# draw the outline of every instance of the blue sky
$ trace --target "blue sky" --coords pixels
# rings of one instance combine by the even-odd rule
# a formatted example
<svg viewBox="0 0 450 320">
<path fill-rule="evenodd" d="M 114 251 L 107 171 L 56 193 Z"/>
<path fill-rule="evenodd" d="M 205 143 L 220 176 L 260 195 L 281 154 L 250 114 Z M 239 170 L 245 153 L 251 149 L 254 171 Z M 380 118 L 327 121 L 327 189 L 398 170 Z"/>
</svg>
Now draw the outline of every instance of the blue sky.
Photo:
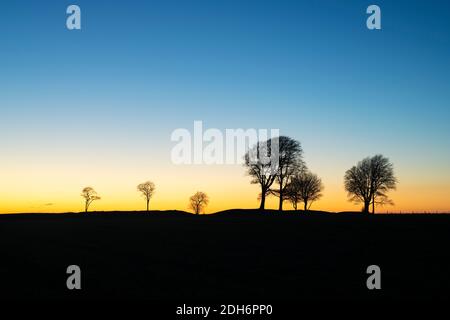
<svg viewBox="0 0 450 320">
<path fill-rule="evenodd" d="M 312 168 L 341 179 L 344 167 L 369 154 L 384 153 L 409 177 L 433 176 L 437 179 L 450 178 L 450 130 L 447 123 L 450 117 L 450 36 L 450 3 L 445 1 L 134 1 L 14 1 L 0 4 L 0 104 L 1 146 L 11 160 L 24 155 L 36 156 L 64 150 L 90 151 L 86 144 L 112 154 L 118 150 L 133 152 L 148 144 L 148 157 L 155 153 L 165 159 L 169 153 L 171 132 L 178 127 L 192 128 L 193 120 L 203 120 L 206 127 L 225 128 L 280 128 L 281 132 L 299 139 L 304 145 L 306 159 Z M 82 31 L 66 30 L 66 7 L 71 4 L 80 5 L 82 13 Z M 382 12 L 382 30 L 371 31 L 366 28 L 366 7 L 371 4 L 379 5 Z"/>
</svg>

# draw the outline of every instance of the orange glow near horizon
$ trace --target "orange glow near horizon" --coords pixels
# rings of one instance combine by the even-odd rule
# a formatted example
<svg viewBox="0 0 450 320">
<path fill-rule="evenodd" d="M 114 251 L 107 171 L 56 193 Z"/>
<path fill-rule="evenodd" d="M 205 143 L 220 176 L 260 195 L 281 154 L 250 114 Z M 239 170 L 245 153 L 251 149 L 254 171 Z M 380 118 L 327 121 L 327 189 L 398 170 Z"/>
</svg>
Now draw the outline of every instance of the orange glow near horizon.
<svg viewBox="0 0 450 320">
<path fill-rule="evenodd" d="M 156 192 L 150 203 L 150 210 L 179 210 L 188 211 L 188 198 L 197 191 L 204 191 L 210 196 L 210 203 L 206 209 L 206 214 L 224 210 L 238 208 L 247 209 L 258 208 L 259 204 L 258 200 L 259 186 L 250 184 L 250 178 L 245 175 L 245 170 L 241 165 L 216 166 L 198 165 L 189 166 L 161 165 L 145 170 L 138 166 L 123 168 L 118 163 L 100 167 L 69 164 L 65 165 L 59 164 L 24 167 L 2 173 L 3 178 L 0 184 L 0 193 L 3 199 L 0 203 L 0 213 L 40 213 L 83 212 L 83 200 L 80 195 L 83 187 L 92 185 L 102 199 L 91 204 L 90 211 L 139 211 L 145 209 L 145 202 L 136 189 L 136 185 L 149 179 L 156 184 Z M 396 205 L 377 208 L 377 212 L 416 212 L 441 213 L 450 211 L 450 184 L 413 184 L 405 177 L 400 176 L 398 190 L 389 193 Z M 313 204 L 311 209 L 334 212 L 349 211 L 359 211 L 361 207 L 348 201 L 341 177 L 337 175 L 332 177 L 321 176 L 325 187 L 322 199 Z M 269 197 L 266 204 L 266 209 L 277 209 L 277 198 Z M 291 204 L 286 201 L 283 209 L 292 210 Z"/>
</svg>

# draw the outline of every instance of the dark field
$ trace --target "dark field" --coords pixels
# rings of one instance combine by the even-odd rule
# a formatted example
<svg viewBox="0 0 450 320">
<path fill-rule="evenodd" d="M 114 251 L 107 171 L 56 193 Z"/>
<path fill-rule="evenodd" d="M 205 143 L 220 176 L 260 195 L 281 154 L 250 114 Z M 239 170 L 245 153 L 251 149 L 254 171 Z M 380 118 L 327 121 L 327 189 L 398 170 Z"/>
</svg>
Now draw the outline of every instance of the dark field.
<svg viewBox="0 0 450 320">
<path fill-rule="evenodd" d="M 135 298 L 183 301 L 249 301 L 269 303 L 274 300 L 294 299 L 298 300 L 311 299 L 450 299 L 450 215 L 383 215 L 366 217 L 360 214 L 286 213 L 270 212 L 261 214 L 255 210 L 225 212 L 209 216 L 194 216 L 179 212 L 69 214 L 55 215 L 0 215 L 0 298 L 39 298 L 76 299 Z M 66 267 L 73 264 L 80 265 L 82 272 L 82 290 L 69 291 L 66 287 Z M 380 265 L 382 290 L 369 291 L 366 286 L 366 267 L 373 264 Z"/>
</svg>

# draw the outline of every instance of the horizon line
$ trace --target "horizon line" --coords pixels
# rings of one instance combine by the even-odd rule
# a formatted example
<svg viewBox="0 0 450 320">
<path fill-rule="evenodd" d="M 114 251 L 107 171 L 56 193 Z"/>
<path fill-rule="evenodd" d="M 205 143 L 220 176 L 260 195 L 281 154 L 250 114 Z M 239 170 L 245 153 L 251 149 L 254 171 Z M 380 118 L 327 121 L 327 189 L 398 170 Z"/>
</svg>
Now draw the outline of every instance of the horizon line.
<svg viewBox="0 0 450 320">
<path fill-rule="evenodd" d="M 276 213 L 280 215 L 285 214 L 299 214 L 304 215 L 321 213 L 322 214 L 359 214 L 363 216 L 380 215 L 446 215 L 446 214 L 450 215 L 450 210 L 446 211 L 406 211 L 378 212 L 366 214 L 361 211 L 335 211 L 313 210 L 308 210 L 306 211 L 302 209 L 296 210 L 292 209 L 292 210 L 263 209 L 256 208 L 252 209 L 232 208 L 213 212 L 197 214 L 187 211 L 175 209 L 155 210 L 95 210 L 86 212 L 82 211 L 72 211 L 50 212 L 24 212 L 0 213 L 0 215 L 53 215 L 76 214 L 86 215 L 104 213 L 141 213 L 145 214 L 152 213 L 181 213 L 194 216 L 199 215 L 205 216 L 218 214 L 227 212 L 240 211 L 267 213 Z"/>
</svg>

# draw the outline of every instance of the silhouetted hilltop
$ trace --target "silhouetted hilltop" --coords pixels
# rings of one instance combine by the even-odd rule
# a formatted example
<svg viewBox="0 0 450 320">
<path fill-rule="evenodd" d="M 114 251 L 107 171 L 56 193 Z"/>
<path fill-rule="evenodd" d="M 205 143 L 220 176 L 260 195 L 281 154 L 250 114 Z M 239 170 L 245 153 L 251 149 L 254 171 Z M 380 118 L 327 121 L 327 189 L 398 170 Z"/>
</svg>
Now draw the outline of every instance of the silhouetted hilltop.
<svg viewBox="0 0 450 320">
<path fill-rule="evenodd" d="M 46 214 L 0 215 L 0 247 L 2 288 L 0 298 L 29 298 L 82 299 L 137 298 L 181 301 L 239 299 L 270 301 L 275 299 L 369 299 L 450 298 L 449 286 L 450 252 L 447 247 L 450 242 L 450 215 L 395 215 L 331 214 L 319 212 L 301 213 L 281 213 L 275 210 L 262 213 L 257 210 L 228 210 L 211 215 L 195 215 L 180 211 L 67 213 L 63 214 Z M 82 271 L 82 290 L 77 293 L 65 288 L 66 267 L 73 264 L 79 265 Z M 366 289 L 366 267 L 373 264 L 379 265 L 382 271 L 382 290 L 374 293 Z"/>
<path fill-rule="evenodd" d="M 23 219 L 28 218 L 42 218 L 54 216 L 65 217 L 77 217 L 81 216 L 88 217 L 106 217 L 110 218 L 119 217 L 133 217 L 148 216 L 165 218 L 182 217 L 221 217 L 225 218 L 242 217 L 293 217 L 307 217 L 330 216 L 338 216 L 342 217 L 349 216 L 353 217 L 358 216 L 366 218 L 373 217 L 374 215 L 367 216 L 360 212 L 355 211 L 333 212 L 314 210 L 305 211 L 301 210 L 284 210 L 281 212 L 275 209 L 267 209 L 263 210 L 257 209 L 229 209 L 216 212 L 196 215 L 190 212 L 179 210 L 160 210 L 140 211 L 94 211 L 86 213 L 82 212 L 50 213 L 26 213 L 0 214 L 0 219 L 5 219 L 19 217 Z M 441 213 L 437 214 L 429 213 L 405 213 L 395 213 L 383 214 L 379 213 L 375 215 L 379 217 L 386 216 L 397 216 L 401 217 L 410 216 L 443 216 L 450 215 L 450 213 Z"/>
</svg>

